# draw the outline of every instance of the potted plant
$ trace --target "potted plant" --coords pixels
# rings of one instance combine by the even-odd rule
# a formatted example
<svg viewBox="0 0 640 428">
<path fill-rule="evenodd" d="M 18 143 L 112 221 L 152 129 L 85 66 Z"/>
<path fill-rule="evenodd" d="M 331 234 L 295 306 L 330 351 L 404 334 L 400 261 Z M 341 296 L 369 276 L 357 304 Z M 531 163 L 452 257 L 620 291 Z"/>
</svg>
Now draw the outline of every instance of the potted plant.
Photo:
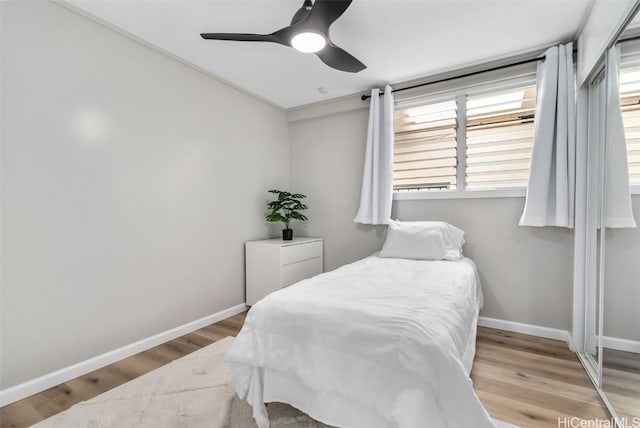
<svg viewBox="0 0 640 428">
<path fill-rule="evenodd" d="M 279 195 L 277 200 L 272 201 L 267 204 L 268 212 L 265 217 L 268 222 L 283 222 L 285 227 L 282 232 L 283 240 L 292 240 L 293 236 L 293 232 L 290 228 L 290 222 L 294 219 L 307 222 L 308 218 L 299 211 L 309 208 L 299 200 L 306 198 L 306 195 L 300 194 L 293 194 L 285 191 L 277 190 L 269 190 L 269 192 Z"/>
</svg>

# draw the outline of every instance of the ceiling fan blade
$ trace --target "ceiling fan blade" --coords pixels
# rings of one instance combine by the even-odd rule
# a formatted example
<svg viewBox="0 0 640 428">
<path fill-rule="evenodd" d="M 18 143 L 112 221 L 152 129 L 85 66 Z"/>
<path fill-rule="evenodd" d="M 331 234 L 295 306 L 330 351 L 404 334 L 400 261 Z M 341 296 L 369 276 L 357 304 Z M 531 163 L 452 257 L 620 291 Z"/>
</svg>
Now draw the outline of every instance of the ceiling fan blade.
<svg viewBox="0 0 640 428">
<path fill-rule="evenodd" d="M 313 3 L 309 0 L 304 0 L 303 3 L 302 7 L 298 9 L 294 15 L 291 20 L 292 25 L 306 19 L 313 7 Z"/>
<path fill-rule="evenodd" d="M 279 39 L 271 34 L 254 34 L 232 33 L 202 33 L 200 34 L 203 39 L 214 40 L 240 41 L 261 42 L 267 42 L 282 43 Z"/>
<path fill-rule="evenodd" d="M 309 16 L 309 22 L 324 28 L 328 30 L 329 26 L 342 15 L 352 2 L 352 0 L 315 0 L 313 7 Z"/>
<path fill-rule="evenodd" d="M 325 48 L 315 54 L 326 64 L 335 69 L 347 72 L 356 73 L 368 68 L 363 63 L 344 50 L 330 43 Z"/>
<path fill-rule="evenodd" d="M 287 46 L 291 46 L 291 39 L 295 31 L 298 26 L 297 23 L 280 29 L 268 35 L 274 39 L 274 42 L 282 44 Z"/>
</svg>

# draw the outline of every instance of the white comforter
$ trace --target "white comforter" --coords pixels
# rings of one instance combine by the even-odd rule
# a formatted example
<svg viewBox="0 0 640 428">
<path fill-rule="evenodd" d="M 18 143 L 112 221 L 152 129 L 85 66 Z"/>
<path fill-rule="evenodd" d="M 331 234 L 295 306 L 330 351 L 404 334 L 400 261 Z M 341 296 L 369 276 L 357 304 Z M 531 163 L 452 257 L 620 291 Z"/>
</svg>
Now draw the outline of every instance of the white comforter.
<svg viewBox="0 0 640 428">
<path fill-rule="evenodd" d="M 323 422 L 344 428 L 405 427 L 409 428 L 434 427 L 492 427 L 493 423 L 474 392 L 468 375 L 475 350 L 475 329 L 482 295 L 474 264 L 469 258 L 458 261 L 419 261 L 400 259 L 386 259 L 372 256 L 333 271 L 308 279 L 269 295 L 252 307 L 242 328 L 225 360 L 231 369 L 233 383 L 239 396 L 247 399 L 252 406 L 256 420 L 261 428 L 269 427 L 264 401 L 285 401 Z"/>
</svg>

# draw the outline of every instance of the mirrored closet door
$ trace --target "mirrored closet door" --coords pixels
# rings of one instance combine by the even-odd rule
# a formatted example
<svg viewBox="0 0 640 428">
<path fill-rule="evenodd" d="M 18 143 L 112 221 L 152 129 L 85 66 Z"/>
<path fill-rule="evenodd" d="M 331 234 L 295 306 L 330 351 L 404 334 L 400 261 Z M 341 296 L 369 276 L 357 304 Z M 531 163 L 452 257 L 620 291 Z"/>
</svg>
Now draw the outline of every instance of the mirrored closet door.
<svg viewBox="0 0 640 428">
<path fill-rule="evenodd" d="M 635 214 L 635 223 L 640 224 L 640 20 L 637 16 L 628 25 L 616 42 L 617 49 L 608 51 L 601 71 L 591 81 L 588 92 L 589 192 L 587 199 L 587 225 L 586 248 L 588 271 L 585 281 L 585 352 L 579 355 L 619 427 L 640 427 L 640 228 L 631 228 Z M 629 209 L 619 208 L 629 203 L 629 189 L 631 194 Z"/>
<path fill-rule="evenodd" d="M 640 228 L 612 228 L 606 227 L 604 234 L 605 255 L 601 260 L 604 273 L 602 299 L 603 322 L 602 335 L 602 382 L 601 387 L 617 417 L 628 426 L 640 426 L 640 330 Z M 637 191 L 640 186 L 640 29 L 637 15 L 620 37 L 618 48 L 620 55 L 618 70 L 608 64 L 607 72 L 616 73 L 619 77 L 618 88 L 626 146 L 628 178 L 632 190 L 631 203 L 636 222 L 640 225 L 640 196 Z M 605 180 L 615 172 L 611 166 L 605 173 Z M 604 194 L 604 205 L 611 196 L 609 191 Z"/>
</svg>

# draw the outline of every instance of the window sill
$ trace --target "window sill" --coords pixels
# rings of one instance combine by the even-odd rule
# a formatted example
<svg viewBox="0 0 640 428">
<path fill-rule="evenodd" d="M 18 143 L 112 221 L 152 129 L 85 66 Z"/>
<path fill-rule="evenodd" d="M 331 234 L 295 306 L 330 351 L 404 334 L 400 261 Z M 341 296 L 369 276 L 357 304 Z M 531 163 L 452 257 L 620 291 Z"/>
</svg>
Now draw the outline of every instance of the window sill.
<svg viewBox="0 0 640 428">
<path fill-rule="evenodd" d="M 526 195 L 526 188 L 511 188 L 509 189 L 481 190 L 461 190 L 427 191 L 394 191 L 393 196 L 393 200 L 427 200 L 450 199 L 463 199 L 486 198 L 509 198 L 520 197 L 524 198 Z M 640 185 L 630 185 L 630 192 L 632 196 L 640 195 Z"/>
<path fill-rule="evenodd" d="M 396 191 L 393 195 L 393 200 L 423 200 L 446 199 L 464 199 L 487 198 L 501 198 L 526 197 L 526 188 L 511 188 L 509 189 L 481 190 L 455 190 L 433 191 Z"/>
</svg>

